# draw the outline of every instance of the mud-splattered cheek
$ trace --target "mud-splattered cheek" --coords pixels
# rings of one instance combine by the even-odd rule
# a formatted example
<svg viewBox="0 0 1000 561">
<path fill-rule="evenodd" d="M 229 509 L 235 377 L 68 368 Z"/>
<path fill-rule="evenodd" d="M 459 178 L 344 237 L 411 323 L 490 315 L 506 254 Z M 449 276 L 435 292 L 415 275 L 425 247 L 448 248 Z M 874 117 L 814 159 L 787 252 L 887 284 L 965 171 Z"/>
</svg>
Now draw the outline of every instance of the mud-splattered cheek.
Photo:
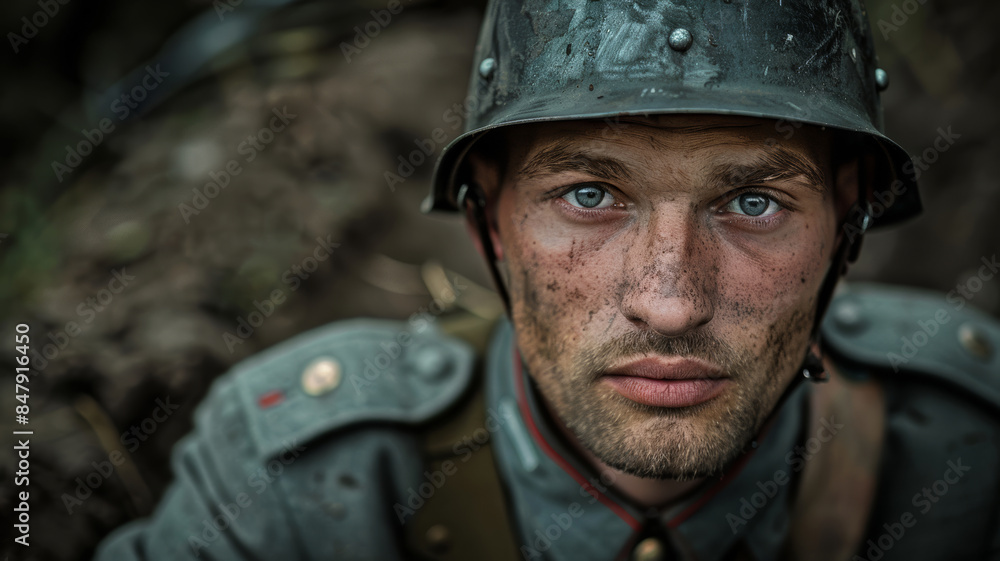
<svg viewBox="0 0 1000 561">
<path fill-rule="evenodd" d="M 754 324 L 770 324 L 780 317 L 787 317 L 788 310 L 801 307 L 813 299 L 822 283 L 830 257 L 826 238 L 829 234 L 826 227 L 801 225 L 787 230 L 778 236 L 769 237 L 765 240 L 734 237 L 725 239 L 721 245 L 720 272 L 720 313 L 733 323 L 744 327 Z"/>
<path fill-rule="evenodd" d="M 515 216 L 516 227 L 510 229 L 504 243 L 510 274 L 510 286 L 514 321 L 523 347 L 532 347 L 543 360 L 566 362 L 582 344 L 587 331 L 594 332 L 593 326 L 606 321 L 612 303 L 608 296 L 613 290 L 615 272 L 621 268 L 608 263 L 602 250 L 608 233 L 586 228 L 567 228 L 554 221 L 551 214 L 522 211 Z M 532 353 L 532 348 L 521 348 L 526 353 Z"/>
<path fill-rule="evenodd" d="M 813 322 L 816 298 L 828 267 L 832 235 L 829 228 L 814 224 L 811 228 L 797 228 L 767 244 L 751 245 L 729 244 L 722 262 L 719 306 L 716 317 L 728 336 L 740 338 L 747 349 L 754 349 L 763 375 L 772 379 L 793 369 L 802 359 Z"/>
</svg>

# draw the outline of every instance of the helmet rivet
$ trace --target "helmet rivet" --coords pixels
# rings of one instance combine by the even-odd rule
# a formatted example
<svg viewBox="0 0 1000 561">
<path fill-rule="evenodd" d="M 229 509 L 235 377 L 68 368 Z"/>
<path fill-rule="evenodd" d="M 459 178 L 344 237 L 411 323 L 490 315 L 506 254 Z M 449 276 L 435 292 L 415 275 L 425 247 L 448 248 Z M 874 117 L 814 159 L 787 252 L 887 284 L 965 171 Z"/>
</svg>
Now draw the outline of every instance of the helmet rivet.
<svg viewBox="0 0 1000 561">
<path fill-rule="evenodd" d="M 976 357 L 983 360 L 989 360 L 993 353 L 993 349 L 987 336 L 982 330 L 968 323 L 960 325 L 958 332 L 958 338 L 961 345 L 967 352 Z"/>
<path fill-rule="evenodd" d="M 496 66 L 496 60 L 491 57 L 490 58 L 486 58 L 480 63 L 479 68 L 479 72 L 482 78 L 489 80 L 492 76 L 495 70 Z"/>
<path fill-rule="evenodd" d="M 687 30 L 683 28 L 677 28 L 670 33 L 668 40 L 668 42 L 671 48 L 676 51 L 681 52 L 685 51 L 690 48 L 693 40 L 691 33 Z"/>
<path fill-rule="evenodd" d="M 875 78 L 876 84 L 878 91 L 883 91 L 887 89 L 889 85 L 889 78 L 888 74 L 885 70 L 881 68 L 877 68 L 875 71 Z"/>
</svg>

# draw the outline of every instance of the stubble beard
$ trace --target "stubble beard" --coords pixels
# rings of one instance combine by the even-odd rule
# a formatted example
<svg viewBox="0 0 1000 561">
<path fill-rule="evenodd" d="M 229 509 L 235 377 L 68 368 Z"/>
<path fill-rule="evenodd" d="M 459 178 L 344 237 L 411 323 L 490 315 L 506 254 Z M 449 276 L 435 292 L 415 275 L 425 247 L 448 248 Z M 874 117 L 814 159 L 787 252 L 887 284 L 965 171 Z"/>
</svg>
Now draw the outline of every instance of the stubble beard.
<svg viewBox="0 0 1000 561">
<path fill-rule="evenodd" d="M 719 475 L 743 452 L 757 433 L 769 413 L 765 406 L 774 392 L 777 377 L 776 370 L 765 373 L 755 372 L 752 365 L 757 362 L 748 352 L 740 352 L 713 336 L 699 332 L 676 338 L 666 338 L 650 332 L 634 332 L 583 352 L 566 371 L 554 364 L 539 376 L 534 377 L 551 408 L 582 445 L 608 466 L 638 477 L 684 481 Z M 723 394 L 707 402 L 684 408 L 655 407 L 634 402 L 600 381 L 600 377 L 614 359 L 641 353 L 702 358 L 720 366 L 733 382 Z"/>
</svg>

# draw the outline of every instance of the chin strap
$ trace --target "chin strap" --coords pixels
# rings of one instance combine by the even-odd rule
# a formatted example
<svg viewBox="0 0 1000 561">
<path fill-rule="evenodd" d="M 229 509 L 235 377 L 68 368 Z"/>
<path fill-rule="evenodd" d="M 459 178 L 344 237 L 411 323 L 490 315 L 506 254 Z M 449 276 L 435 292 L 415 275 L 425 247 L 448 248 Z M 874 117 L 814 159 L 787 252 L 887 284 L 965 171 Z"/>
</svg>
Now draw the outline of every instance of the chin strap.
<svg viewBox="0 0 1000 561">
<path fill-rule="evenodd" d="M 509 294 L 504 283 L 497 264 L 498 262 L 490 234 L 486 213 L 487 199 L 481 187 L 475 183 L 466 183 L 461 186 L 457 194 L 457 202 L 459 207 L 471 212 L 486 258 L 489 269 L 497 291 L 503 303 L 509 318 L 511 313 Z"/>
<path fill-rule="evenodd" d="M 822 354 L 822 345 L 820 327 L 833 296 L 834 290 L 841 276 L 845 275 L 850 264 L 856 261 L 860 251 L 864 235 L 871 223 L 872 208 L 867 199 L 867 190 L 864 182 L 859 181 L 858 202 L 854 204 L 840 226 L 845 236 L 834 253 L 830 268 L 821 286 L 817 299 L 816 313 L 810 336 L 810 342 L 797 374 L 788 385 L 771 411 L 772 416 L 776 414 L 801 383 L 807 380 L 814 383 L 827 382 L 830 378 L 823 365 L 822 358 L 812 350 L 817 346 Z M 751 448 L 756 448 L 757 443 L 755 438 L 751 443 Z"/>
<path fill-rule="evenodd" d="M 858 201 L 851 208 L 840 227 L 845 237 L 836 250 L 829 270 L 818 293 L 816 313 L 811 332 L 810 343 L 800 368 L 801 376 L 797 376 L 789 386 L 778 403 L 778 407 L 802 380 L 808 379 L 813 382 L 826 382 L 829 378 L 824 368 L 821 356 L 817 356 L 813 351 L 814 346 L 819 347 L 822 353 L 822 347 L 820 327 L 826 312 L 832 300 L 835 288 L 841 277 L 846 275 L 849 265 L 855 262 L 860 252 L 864 235 L 871 223 L 873 209 L 867 199 L 867 189 L 865 181 L 858 181 Z"/>
</svg>

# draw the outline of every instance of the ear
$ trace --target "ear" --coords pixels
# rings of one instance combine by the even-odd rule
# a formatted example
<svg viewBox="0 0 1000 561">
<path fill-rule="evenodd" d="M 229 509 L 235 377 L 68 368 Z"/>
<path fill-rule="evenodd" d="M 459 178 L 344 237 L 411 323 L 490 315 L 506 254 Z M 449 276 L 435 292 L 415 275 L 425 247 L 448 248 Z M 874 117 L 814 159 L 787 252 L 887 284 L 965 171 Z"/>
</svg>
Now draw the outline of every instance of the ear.
<svg viewBox="0 0 1000 561">
<path fill-rule="evenodd" d="M 853 158 L 840 164 L 834 171 L 834 199 L 837 221 L 840 225 L 848 216 L 849 211 L 857 201 L 859 192 L 858 184 L 860 180 L 859 173 L 860 163 L 859 158 Z"/>
<path fill-rule="evenodd" d="M 471 172 L 470 187 L 477 186 L 481 189 L 486 201 L 486 206 L 483 210 L 490 241 L 497 260 L 504 260 L 504 254 L 497 226 L 497 210 L 498 198 L 501 188 L 500 181 L 501 173 L 498 165 L 493 159 L 483 157 L 481 153 L 474 152 L 469 155 L 468 160 Z M 477 250 L 481 256 L 486 257 L 476 215 L 472 209 L 471 203 L 467 203 L 464 209 L 466 221 L 466 228 Z"/>
<path fill-rule="evenodd" d="M 839 246 L 845 234 L 845 228 L 839 227 L 858 218 L 856 204 L 863 206 L 871 199 L 872 190 L 875 180 L 876 165 L 874 155 L 870 153 L 863 153 L 840 164 L 834 170 L 834 202 L 837 219 L 838 231 L 835 246 Z M 864 198 L 859 202 L 859 196 Z"/>
<path fill-rule="evenodd" d="M 496 225 L 495 217 L 496 213 L 493 207 L 496 203 L 488 198 L 487 208 L 485 209 L 485 213 L 490 240 L 497 260 L 504 260 L 503 250 Z M 473 242 L 474 245 L 480 255 L 485 259 L 486 255 L 483 245 L 483 241 L 473 212 L 468 205 L 465 210 L 465 223 L 466 229 Z"/>
</svg>

